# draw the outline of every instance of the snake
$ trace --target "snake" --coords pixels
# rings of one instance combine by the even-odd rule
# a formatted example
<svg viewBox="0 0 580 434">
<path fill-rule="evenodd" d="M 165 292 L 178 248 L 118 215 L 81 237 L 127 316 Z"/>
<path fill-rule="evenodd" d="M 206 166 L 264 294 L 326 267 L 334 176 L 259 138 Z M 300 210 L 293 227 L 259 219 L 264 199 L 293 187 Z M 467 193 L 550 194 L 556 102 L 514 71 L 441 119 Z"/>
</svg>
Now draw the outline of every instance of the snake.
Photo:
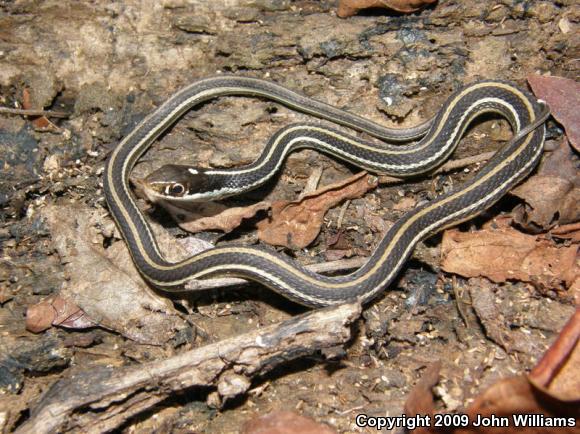
<svg viewBox="0 0 580 434">
<path fill-rule="evenodd" d="M 392 284 L 418 242 L 442 230 L 468 220 L 489 208 L 531 173 L 541 159 L 545 137 L 545 123 L 550 111 L 545 103 L 512 83 L 496 80 L 480 80 L 453 92 L 432 119 L 415 127 L 406 129 L 388 128 L 364 118 L 300 94 L 275 83 L 257 78 L 223 75 L 198 80 L 177 92 L 139 123 L 113 150 L 105 166 L 103 188 L 108 207 L 127 245 L 135 265 L 146 281 L 154 287 L 170 292 L 183 291 L 184 284 L 191 279 L 203 279 L 221 276 L 241 277 L 261 284 L 297 303 L 314 308 L 333 305 L 356 299 L 367 304 Z M 220 199 L 254 189 L 272 178 L 290 152 L 302 148 L 312 148 L 347 161 L 368 171 L 407 178 L 430 172 L 449 157 L 474 119 L 486 113 L 498 115 L 508 120 L 514 134 L 476 174 L 459 186 L 416 207 L 403 216 L 385 233 L 364 265 L 349 274 L 328 276 L 310 271 L 286 255 L 268 247 L 229 244 L 212 248 L 180 261 L 168 261 L 160 250 L 151 228 L 131 191 L 129 176 L 136 163 L 157 138 L 191 108 L 220 96 L 250 96 L 271 100 L 297 110 L 371 136 L 367 137 L 314 123 L 292 124 L 282 128 L 269 139 L 261 155 L 250 165 L 225 169 L 213 169 L 173 164 L 149 181 L 155 193 L 161 198 L 177 203 Z"/>
</svg>

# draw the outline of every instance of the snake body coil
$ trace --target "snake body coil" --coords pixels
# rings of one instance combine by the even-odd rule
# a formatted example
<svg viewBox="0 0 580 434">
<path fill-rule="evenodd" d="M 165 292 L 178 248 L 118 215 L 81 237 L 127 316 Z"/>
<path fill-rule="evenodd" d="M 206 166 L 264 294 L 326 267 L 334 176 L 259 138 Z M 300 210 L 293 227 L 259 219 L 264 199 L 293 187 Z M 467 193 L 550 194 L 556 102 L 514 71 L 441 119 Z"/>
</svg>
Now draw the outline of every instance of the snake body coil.
<svg viewBox="0 0 580 434">
<path fill-rule="evenodd" d="M 190 279 L 226 275 L 242 277 L 259 282 L 287 297 L 302 304 L 315 307 L 335 304 L 357 297 L 365 301 L 371 300 L 391 283 L 419 241 L 445 228 L 466 220 L 488 208 L 533 170 L 541 157 L 545 131 L 543 123 L 547 116 L 546 108 L 529 94 L 508 83 L 495 81 L 483 81 L 468 86 L 451 95 L 437 115 L 430 121 L 418 127 L 405 130 L 389 129 L 325 104 L 307 98 L 272 83 L 250 78 L 223 76 L 197 81 L 173 96 L 138 125 L 116 148 L 109 159 L 104 176 L 104 190 L 110 210 L 142 275 L 153 285 L 170 290 L 175 289 Z M 257 247 L 239 246 L 217 247 L 176 263 L 168 262 L 160 252 L 155 239 L 129 188 L 129 174 L 136 162 L 156 138 L 188 110 L 201 102 L 223 95 L 250 95 L 268 98 L 299 110 L 369 134 L 387 141 L 408 141 L 425 135 L 418 143 L 404 146 L 380 146 L 334 130 L 311 124 L 292 125 L 281 130 L 271 138 L 259 160 L 246 167 L 228 170 L 206 170 L 203 178 L 212 182 L 207 192 L 193 187 L 163 192 L 175 201 L 219 198 L 242 192 L 262 184 L 279 168 L 287 154 L 297 148 L 307 147 L 321 150 L 369 170 L 399 176 L 412 176 L 429 171 L 441 164 L 453 151 L 469 124 L 479 115 L 491 112 L 499 114 L 508 120 L 516 134 L 476 175 L 458 189 L 443 195 L 405 215 L 388 231 L 364 266 L 349 275 L 330 277 L 310 272 L 283 255 Z M 200 170 L 183 168 L 184 175 L 195 178 Z"/>
</svg>

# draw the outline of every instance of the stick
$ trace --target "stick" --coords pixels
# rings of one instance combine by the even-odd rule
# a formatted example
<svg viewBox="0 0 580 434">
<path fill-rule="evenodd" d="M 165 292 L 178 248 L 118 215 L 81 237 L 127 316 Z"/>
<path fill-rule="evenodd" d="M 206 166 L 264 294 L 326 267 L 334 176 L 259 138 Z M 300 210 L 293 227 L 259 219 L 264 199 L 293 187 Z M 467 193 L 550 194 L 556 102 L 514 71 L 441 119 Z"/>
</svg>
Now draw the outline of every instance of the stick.
<svg viewBox="0 0 580 434">
<path fill-rule="evenodd" d="M 40 116 L 62 118 L 68 118 L 70 115 L 70 113 L 55 111 L 48 111 L 40 109 L 17 109 L 6 107 L 0 107 L 0 114 L 8 114 L 28 116 Z"/>
<path fill-rule="evenodd" d="M 268 372 L 279 364 L 325 349 L 344 344 L 351 339 L 350 325 L 360 316 L 362 308 L 357 301 L 307 313 L 283 322 L 199 348 L 159 361 L 121 368 L 103 367 L 77 372 L 58 381 L 51 387 L 31 411 L 31 417 L 15 432 L 21 434 L 40 434 L 54 432 L 70 432 L 99 433 L 114 430 L 130 418 L 152 407 L 174 393 L 193 387 L 217 387 L 217 393 L 222 402 L 247 391 L 250 386 L 250 378 Z"/>
</svg>

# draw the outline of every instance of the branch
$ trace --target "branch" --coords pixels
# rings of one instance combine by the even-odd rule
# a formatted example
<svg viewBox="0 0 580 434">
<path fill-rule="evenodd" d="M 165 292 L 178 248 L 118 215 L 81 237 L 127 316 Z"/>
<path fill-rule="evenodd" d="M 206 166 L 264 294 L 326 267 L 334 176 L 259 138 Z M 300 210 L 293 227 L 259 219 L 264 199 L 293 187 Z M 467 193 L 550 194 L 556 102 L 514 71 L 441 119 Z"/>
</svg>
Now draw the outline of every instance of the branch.
<svg viewBox="0 0 580 434">
<path fill-rule="evenodd" d="M 7 114 L 27 116 L 41 116 L 59 118 L 68 118 L 70 115 L 70 113 L 55 111 L 46 110 L 38 109 L 18 109 L 6 107 L 0 107 L 0 114 Z"/>
<path fill-rule="evenodd" d="M 90 369 L 69 375 L 53 384 L 31 412 L 31 417 L 15 432 L 21 434 L 38 434 L 54 432 L 68 432 L 81 430 L 87 433 L 108 432 L 118 427 L 130 418 L 152 407 L 177 392 L 193 387 L 216 387 L 218 398 L 222 402 L 247 391 L 251 385 L 250 378 L 270 371 L 279 364 L 348 342 L 351 336 L 350 326 L 361 314 L 361 306 L 357 301 L 307 313 L 283 322 L 199 348 L 159 361 L 120 368 L 103 367 Z M 209 399 L 215 398 L 216 394 L 210 394 Z"/>
</svg>

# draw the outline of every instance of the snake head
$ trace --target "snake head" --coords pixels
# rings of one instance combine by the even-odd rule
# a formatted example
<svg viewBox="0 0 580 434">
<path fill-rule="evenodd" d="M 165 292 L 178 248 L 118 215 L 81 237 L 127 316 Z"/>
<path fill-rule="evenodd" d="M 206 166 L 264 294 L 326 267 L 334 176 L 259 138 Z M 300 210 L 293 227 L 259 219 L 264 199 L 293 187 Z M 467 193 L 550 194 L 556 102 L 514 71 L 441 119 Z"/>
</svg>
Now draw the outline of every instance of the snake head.
<svg viewBox="0 0 580 434">
<path fill-rule="evenodd" d="M 153 202 L 164 200 L 171 202 L 177 202 L 186 201 L 191 202 L 207 200 L 212 200 L 208 193 L 212 191 L 211 178 L 205 174 L 203 169 L 196 169 L 189 166 L 177 165 L 165 165 L 148 175 L 145 179 L 141 181 L 141 185 L 149 199 Z"/>
</svg>

